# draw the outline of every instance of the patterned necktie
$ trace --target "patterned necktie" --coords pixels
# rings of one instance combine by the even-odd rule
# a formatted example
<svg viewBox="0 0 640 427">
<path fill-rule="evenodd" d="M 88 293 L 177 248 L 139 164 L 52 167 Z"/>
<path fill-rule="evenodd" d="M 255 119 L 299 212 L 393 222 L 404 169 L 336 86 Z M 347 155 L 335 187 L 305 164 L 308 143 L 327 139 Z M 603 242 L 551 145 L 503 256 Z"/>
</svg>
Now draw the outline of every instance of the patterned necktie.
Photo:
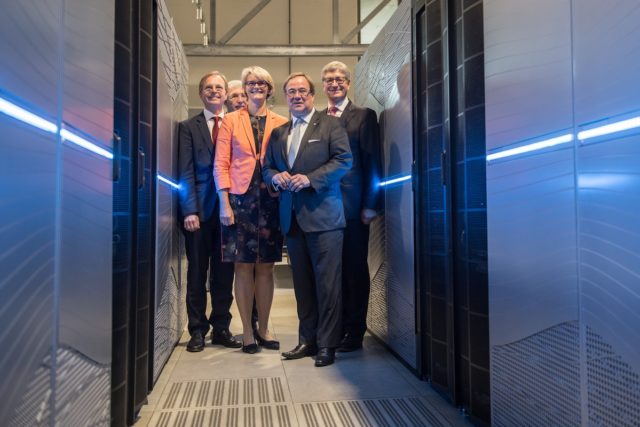
<svg viewBox="0 0 640 427">
<path fill-rule="evenodd" d="M 337 116 L 337 114 L 339 110 L 336 106 L 333 106 L 328 109 L 328 111 L 329 115 L 333 116 Z"/>
<path fill-rule="evenodd" d="M 217 137 L 219 129 L 219 124 L 220 118 L 219 116 L 215 116 L 213 117 L 214 123 L 212 129 L 212 141 L 213 145 L 215 145 L 217 140 Z"/>
<path fill-rule="evenodd" d="M 305 121 L 302 119 L 296 119 L 293 128 L 290 147 L 288 153 L 287 160 L 290 167 L 292 167 L 296 157 L 299 148 L 301 137 L 300 132 L 301 124 Z"/>
</svg>

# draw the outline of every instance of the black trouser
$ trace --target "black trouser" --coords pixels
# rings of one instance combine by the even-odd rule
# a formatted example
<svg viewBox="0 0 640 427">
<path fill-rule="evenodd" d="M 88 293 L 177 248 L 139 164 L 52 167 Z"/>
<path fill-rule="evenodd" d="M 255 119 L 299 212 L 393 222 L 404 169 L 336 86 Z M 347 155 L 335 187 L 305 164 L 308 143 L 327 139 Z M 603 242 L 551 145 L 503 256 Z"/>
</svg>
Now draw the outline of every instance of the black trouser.
<svg viewBox="0 0 640 427">
<path fill-rule="evenodd" d="M 348 334 L 356 339 L 361 339 L 366 331 L 367 327 L 366 323 L 370 290 L 370 278 L 367 260 L 368 256 L 369 226 L 362 223 L 360 219 L 347 220 L 347 226 L 345 230 L 342 257 L 342 293 L 343 315 L 343 333 Z"/>
<path fill-rule="evenodd" d="M 342 291 L 341 280 L 341 257 L 343 234 L 343 229 L 319 232 L 310 232 L 306 233 L 301 230 L 293 214 L 291 227 L 287 236 L 287 246 L 292 268 L 293 281 L 299 321 L 299 342 L 303 344 L 316 344 L 320 347 L 334 348 L 340 345 L 342 322 L 341 295 Z"/>
<path fill-rule="evenodd" d="M 185 237 L 185 246 L 188 263 L 186 301 L 189 333 L 193 334 L 197 329 L 206 335 L 211 325 L 215 333 L 229 328 L 231 319 L 230 308 L 233 301 L 232 289 L 234 274 L 234 263 L 222 263 L 220 229 L 218 213 L 214 212 L 210 219 L 200 223 L 200 229 L 194 232 L 189 232 L 183 229 Z M 207 297 L 206 290 L 207 271 L 209 274 L 209 291 L 211 296 L 212 314 L 207 319 L 206 312 Z"/>
</svg>

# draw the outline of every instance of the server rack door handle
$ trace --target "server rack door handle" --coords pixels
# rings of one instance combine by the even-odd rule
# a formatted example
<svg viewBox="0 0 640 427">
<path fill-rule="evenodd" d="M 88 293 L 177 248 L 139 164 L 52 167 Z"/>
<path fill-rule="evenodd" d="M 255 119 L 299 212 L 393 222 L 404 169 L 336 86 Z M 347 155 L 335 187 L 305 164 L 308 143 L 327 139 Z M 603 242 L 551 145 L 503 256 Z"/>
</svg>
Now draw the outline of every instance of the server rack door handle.
<svg viewBox="0 0 640 427">
<path fill-rule="evenodd" d="M 138 188 L 139 190 L 143 188 L 145 183 L 144 168 L 144 163 L 145 155 L 141 148 L 138 148 L 138 157 L 137 178 Z"/>
<path fill-rule="evenodd" d="M 116 130 L 113 133 L 113 163 L 112 180 L 115 182 L 120 179 L 121 167 L 121 139 Z"/>
</svg>

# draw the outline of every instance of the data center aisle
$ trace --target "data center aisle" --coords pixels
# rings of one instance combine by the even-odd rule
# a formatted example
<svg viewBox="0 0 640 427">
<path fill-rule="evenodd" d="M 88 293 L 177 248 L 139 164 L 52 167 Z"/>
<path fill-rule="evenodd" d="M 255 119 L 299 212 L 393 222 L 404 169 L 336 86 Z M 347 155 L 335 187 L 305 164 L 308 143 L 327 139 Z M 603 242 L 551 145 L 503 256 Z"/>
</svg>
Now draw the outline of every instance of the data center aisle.
<svg viewBox="0 0 640 427">
<path fill-rule="evenodd" d="M 471 425 L 451 406 L 409 371 L 372 336 L 366 336 L 363 350 L 350 353 L 338 353 L 335 365 L 316 369 L 311 358 L 296 360 L 282 360 L 279 351 L 263 350 L 255 355 L 243 354 L 240 349 L 228 349 L 208 343 L 204 351 L 197 353 L 186 352 L 185 347 L 189 337 L 186 331 L 167 364 L 141 412 L 135 427 L 152 426 L 298 427 L 387 426 L 466 426 Z M 270 329 L 280 341 L 282 350 L 289 350 L 297 344 L 297 321 L 294 295 L 288 275 L 276 272 L 277 285 L 272 312 Z M 236 336 L 241 330 L 239 317 L 235 311 L 231 329 Z M 276 266 L 281 273 L 289 266 Z"/>
</svg>

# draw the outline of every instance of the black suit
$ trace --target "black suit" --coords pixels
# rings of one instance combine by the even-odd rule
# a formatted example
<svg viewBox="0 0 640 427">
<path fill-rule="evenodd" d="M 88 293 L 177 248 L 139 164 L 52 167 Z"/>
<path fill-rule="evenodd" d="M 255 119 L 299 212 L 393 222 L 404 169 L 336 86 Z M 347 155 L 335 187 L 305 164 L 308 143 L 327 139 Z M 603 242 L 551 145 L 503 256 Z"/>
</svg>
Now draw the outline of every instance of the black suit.
<svg viewBox="0 0 640 427">
<path fill-rule="evenodd" d="M 233 301 L 232 290 L 234 272 L 233 263 L 222 263 L 218 201 L 213 176 L 213 157 L 215 153 L 210 132 L 203 112 L 179 124 L 179 151 L 178 155 L 180 190 L 179 206 L 181 227 L 185 236 L 185 246 L 188 263 L 186 300 L 189 334 L 199 330 L 205 335 L 211 326 L 216 333 L 228 329 L 231 320 L 230 307 Z M 184 229 L 183 218 L 192 214 L 198 215 L 200 222 L 200 229 L 193 232 Z M 206 278 L 209 270 L 209 289 L 211 297 L 212 311 L 208 319 L 206 315 Z"/>
<path fill-rule="evenodd" d="M 373 110 L 356 106 L 350 100 L 339 118 L 348 135 L 350 147 L 353 157 L 353 166 L 341 181 L 341 187 L 347 224 L 345 228 L 342 267 L 343 301 L 343 332 L 356 340 L 361 340 L 367 328 L 366 322 L 370 289 L 370 280 L 367 259 L 368 255 L 369 225 L 365 225 L 361 220 L 361 210 L 366 209 L 379 210 L 381 206 L 381 194 L 379 187 L 382 167 L 379 129 L 376 114 Z M 326 108 L 322 113 L 327 114 Z"/>
<path fill-rule="evenodd" d="M 299 321 L 299 339 L 301 344 L 316 344 L 320 347 L 338 347 L 341 337 L 341 256 L 343 232 L 345 220 L 339 181 L 350 168 L 352 159 L 346 133 L 337 119 L 315 112 L 311 119 L 303 136 L 293 167 L 289 167 L 287 160 L 287 138 L 292 123 L 285 124 L 273 131 L 265 158 L 263 177 L 268 186 L 272 186 L 272 177 L 285 170 L 292 175 L 299 174 L 306 175 L 310 181 L 310 186 L 297 192 L 281 191 L 280 200 L 280 216 L 281 228 L 287 237 L 287 245 L 291 261 Z"/>
</svg>

